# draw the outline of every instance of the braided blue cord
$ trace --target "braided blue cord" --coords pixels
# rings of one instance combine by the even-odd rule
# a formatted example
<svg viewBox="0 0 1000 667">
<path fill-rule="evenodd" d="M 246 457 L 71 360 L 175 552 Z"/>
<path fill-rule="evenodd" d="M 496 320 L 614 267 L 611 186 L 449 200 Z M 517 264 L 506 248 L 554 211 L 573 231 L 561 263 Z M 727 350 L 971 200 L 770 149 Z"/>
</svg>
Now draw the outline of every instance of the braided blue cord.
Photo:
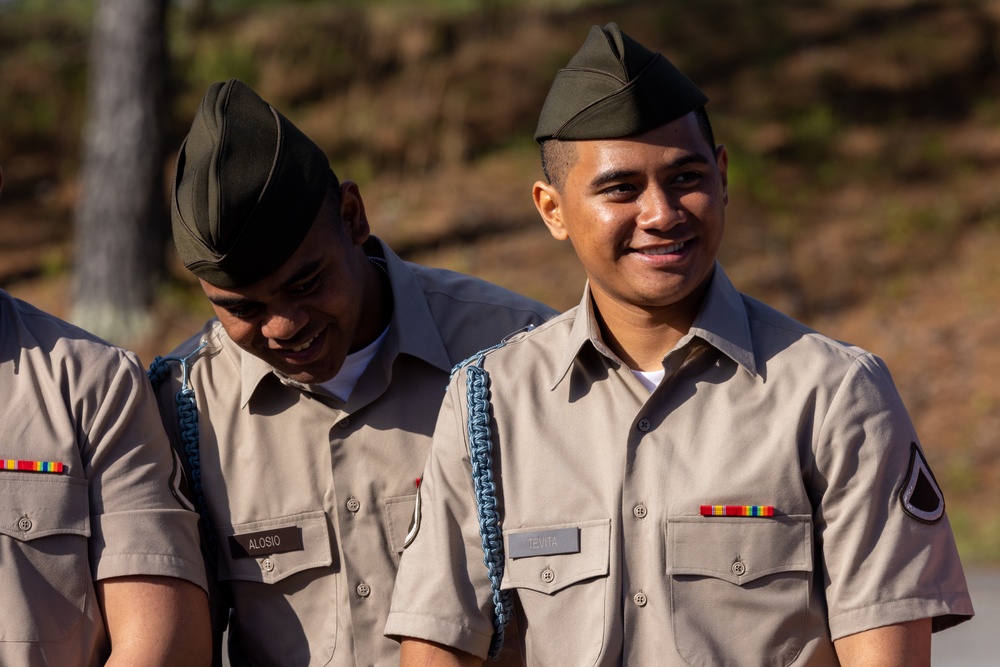
<svg viewBox="0 0 1000 667">
<path fill-rule="evenodd" d="M 197 407 L 194 392 L 188 383 L 189 360 L 205 347 L 206 343 L 202 343 L 197 349 L 184 358 L 165 358 L 157 356 L 146 373 L 154 389 L 158 388 L 169 374 L 170 362 L 180 362 L 182 370 L 182 387 L 175 397 L 178 413 L 181 441 L 187 456 L 195 498 L 196 508 L 204 523 L 210 546 L 214 552 L 216 539 L 208 511 L 201 479 L 198 419 Z"/>
<path fill-rule="evenodd" d="M 452 369 L 449 377 L 449 381 L 453 379 L 456 374 L 463 368 L 473 362 L 481 366 L 482 361 L 486 354 L 507 345 L 507 338 L 498 343 L 479 352 L 455 365 Z M 528 330 L 534 326 L 529 325 Z"/>
<path fill-rule="evenodd" d="M 147 372 L 147 376 L 154 390 L 158 389 L 169 373 L 170 365 L 163 357 L 157 356 L 154 360 Z"/>
<path fill-rule="evenodd" d="M 509 591 L 501 591 L 500 586 L 504 570 L 504 555 L 501 528 L 497 511 L 496 488 L 493 479 L 491 450 L 492 442 L 489 424 L 490 418 L 490 407 L 488 391 L 489 375 L 482 366 L 484 352 L 479 355 L 477 363 L 467 368 L 468 427 L 470 447 L 470 459 L 485 563 L 490 581 L 494 610 L 494 632 L 490 645 L 488 656 L 493 660 L 497 657 L 504 641 L 505 628 L 511 618 L 512 608 Z"/>
</svg>

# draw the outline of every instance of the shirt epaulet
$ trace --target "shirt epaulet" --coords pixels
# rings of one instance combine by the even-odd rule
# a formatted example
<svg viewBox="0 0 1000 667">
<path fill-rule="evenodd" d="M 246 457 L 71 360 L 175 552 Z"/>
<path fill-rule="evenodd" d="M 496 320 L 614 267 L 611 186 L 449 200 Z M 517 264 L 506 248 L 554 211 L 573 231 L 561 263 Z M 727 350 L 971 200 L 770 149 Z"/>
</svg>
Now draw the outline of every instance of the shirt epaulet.
<svg viewBox="0 0 1000 667">
<path fill-rule="evenodd" d="M 509 334 L 498 343 L 479 351 L 467 358 L 454 365 L 449 376 L 449 382 L 464 368 L 474 363 L 480 366 L 487 355 L 503 347 L 515 337 L 521 334 L 531 331 L 537 327 L 533 324 L 529 324 L 522 328 Z"/>
</svg>

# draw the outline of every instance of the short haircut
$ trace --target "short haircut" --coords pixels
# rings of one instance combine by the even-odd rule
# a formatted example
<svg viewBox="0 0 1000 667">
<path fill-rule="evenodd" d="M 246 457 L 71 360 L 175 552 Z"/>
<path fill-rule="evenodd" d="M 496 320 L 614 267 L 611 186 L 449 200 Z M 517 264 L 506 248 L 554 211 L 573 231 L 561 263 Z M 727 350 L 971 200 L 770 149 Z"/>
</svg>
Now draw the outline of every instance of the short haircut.
<svg viewBox="0 0 1000 667">
<path fill-rule="evenodd" d="M 706 108 L 703 105 L 694 111 L 701 133 L 714 155 L 717 146 L 712 127 Z"/>
<path fill-rule="evenodd" d="M 567 174 L 575 163 L 577 155 L 574 141 L 566 141 L 555 139 L 547 139 L 541 143 L 541 164 L 544 175 L 548 183 L 555 187 L 557 191 L 562 191 Z M 713 129 L 705 107 L 701 106 L 694 111 L 700 132 L 714 155 L 716 146 Z"/>
<path fill-rule="evenodd" d="M 549 139 L 542 142 L 541 149 L 541 166 L 547 181 L 558 191 L 562 191 L 567 174 L 575 163 L 577 158 L 577 152 L 574 142 L 555 139 Z"/>
</svg>

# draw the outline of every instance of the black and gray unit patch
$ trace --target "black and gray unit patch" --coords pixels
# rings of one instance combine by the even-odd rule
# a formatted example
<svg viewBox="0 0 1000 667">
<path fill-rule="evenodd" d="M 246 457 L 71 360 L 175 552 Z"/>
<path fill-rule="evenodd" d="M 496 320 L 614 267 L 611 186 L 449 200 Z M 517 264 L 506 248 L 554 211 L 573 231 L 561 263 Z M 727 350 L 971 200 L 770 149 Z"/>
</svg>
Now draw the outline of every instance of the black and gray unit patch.
<svg viewBox="0 0 1000 667">
<path fill-rule="evenodd" d="M 944 516 L 945 504 L 942 492 L 933 475 L 919 447 L 915 442 L 911 444 L 911 457 L 906 479 L 899 495 L 901 504 L 906 513 L 919 521 L 930 524 L 937 523 Z"/>
</svg>

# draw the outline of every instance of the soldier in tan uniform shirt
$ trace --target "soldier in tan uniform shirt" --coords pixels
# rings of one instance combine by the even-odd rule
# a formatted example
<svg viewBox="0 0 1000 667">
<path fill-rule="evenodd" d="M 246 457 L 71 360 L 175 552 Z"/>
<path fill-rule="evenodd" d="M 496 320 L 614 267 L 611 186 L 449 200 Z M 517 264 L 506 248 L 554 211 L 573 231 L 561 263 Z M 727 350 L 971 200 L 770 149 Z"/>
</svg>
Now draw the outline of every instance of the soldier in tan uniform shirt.
<svg viewBox="0 0 1000 667">
<path fill-rule="evenodd" d="M 204 570 L 198 546 L 197 516 L 182 504 L 183 496 L 171 489 L 182 478 L 167 442 L 146 377 L 136 357 L 0 291 L 0 535 L 0 666 L 208 665 L 210 650 Z"/>
<path fill-rule="evenodd" d="M 520 637 L 529 665 L 916 665 L 929 663 L 931 633 L 964 621 L 974 613 L 940 491 L 924 458 L 916 433 L 883 362 L 864 350 L 831 340 L 736 290 L 716 261 L 728 203 L 726 149 L 714 143 L 702 92 L 667 61 L 610 25 L 593 28 L 584 46 L 555 79 L 536 131 L 548 180 L 534 184 L 535 205 L 555 238 L 572 242 L 589 278 L 580 306 L 470 361 L 448 387 L 420 491 L 423 521 L 403 556 L 386 633 L 403 639 L 402 665 L 477 664 L 506 636 Z M 520 630 L 503 626 L 513 616 Z"/>
<path fill-rule="evenodd" d="M 179 156 L 173 195 L 173 236 L 184 264 L 197 275 L 218 316 L 151 370 L 158 380 L 170 373 L 159 394 L 167 430 L 188 463 L 201 508 L 216 634 L 228 627 L 228 650 L 232 665 L 397 665 L 399 644 L 382 636 L 399 556 L 418 519 L 417 487 L 451 368 L 483 347 L 555 314 L 546 306 L 472 277 L 404 262 L 371 233 L 357 184 L 338 181 L 321 150 L 245 84 L 233 79 L 209 88 Z"/>
</svg>

